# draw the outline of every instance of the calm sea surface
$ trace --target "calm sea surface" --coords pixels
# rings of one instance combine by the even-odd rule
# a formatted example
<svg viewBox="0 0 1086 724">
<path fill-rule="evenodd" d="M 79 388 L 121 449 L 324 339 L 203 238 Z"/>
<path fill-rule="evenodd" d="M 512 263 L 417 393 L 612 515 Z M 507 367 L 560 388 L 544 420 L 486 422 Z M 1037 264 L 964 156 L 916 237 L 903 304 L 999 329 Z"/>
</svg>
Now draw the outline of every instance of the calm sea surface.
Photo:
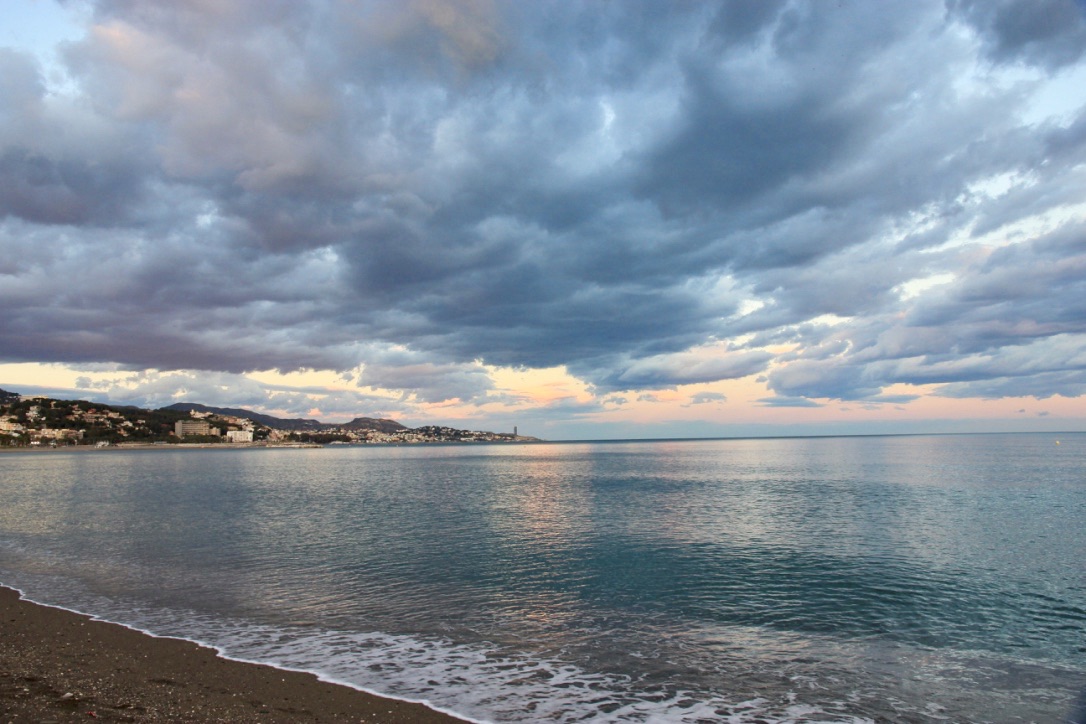
<svg viewBox="0 0 1086 724">
<path fill-rule="evenodd" d="M 288 449 L 62 452 L 0 456 L 0 580 L 40 602 L 71 608 L 149 631 L 209 643 L 232 657 L 318 672 L 328 678 L 488 721 L 1065 721 L 1086 686 L 1086 434 L 1045 434 Z"/>
</svg>

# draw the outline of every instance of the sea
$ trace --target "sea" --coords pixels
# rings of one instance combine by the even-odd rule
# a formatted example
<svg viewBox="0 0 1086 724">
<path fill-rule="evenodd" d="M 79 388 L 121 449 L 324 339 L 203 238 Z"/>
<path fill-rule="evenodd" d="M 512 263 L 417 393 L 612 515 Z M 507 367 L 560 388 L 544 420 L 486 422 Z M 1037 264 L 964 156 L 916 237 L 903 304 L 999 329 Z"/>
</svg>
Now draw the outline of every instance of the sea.
<svg viewBox="0 0 1086 724">
<path fill-rule="evenodd" d="M 63 607 L 158 635 L 185 638 L 217 648 L 225 657 L 317 673 L 321 678 L 487 722 L 1066 722 L 1086 700 L 1086 433 L 1052 433 L 333 447 L 318 449 L 220 449 L 0 454 L 0 581 L 39 603 Z"/>
</svg>

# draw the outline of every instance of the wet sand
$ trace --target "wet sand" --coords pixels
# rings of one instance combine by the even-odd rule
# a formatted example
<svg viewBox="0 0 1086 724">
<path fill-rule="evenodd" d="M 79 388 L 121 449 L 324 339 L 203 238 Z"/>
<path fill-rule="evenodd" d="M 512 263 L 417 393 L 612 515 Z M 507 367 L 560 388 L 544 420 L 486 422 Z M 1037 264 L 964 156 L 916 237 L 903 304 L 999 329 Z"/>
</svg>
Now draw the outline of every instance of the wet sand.
<svg viewBox="0 0 1086 724">
<path fill-rule="evenodd" d="M 178 639 L 158 638 L 59 609 L 41 606 L 20 599 L 17 592 L 0 586 L 0 723 L 93 721 L 136 722 L 400 722 L 442 723 L 462 721 L 419 704 L 386 699 L 338 685 L 322 682 L 316 676 L 222 659 L 214 650 Z"/>
</svg>

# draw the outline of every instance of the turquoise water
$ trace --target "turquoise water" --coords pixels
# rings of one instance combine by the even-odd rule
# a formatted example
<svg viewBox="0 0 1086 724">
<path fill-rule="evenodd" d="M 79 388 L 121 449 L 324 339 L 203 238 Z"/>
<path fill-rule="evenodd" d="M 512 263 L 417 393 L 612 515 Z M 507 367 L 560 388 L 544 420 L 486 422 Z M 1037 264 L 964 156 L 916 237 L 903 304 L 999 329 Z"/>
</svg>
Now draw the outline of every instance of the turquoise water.
<svg viewBox="0 0 1086 724">
<path fill-rule="evenodd" d="M 255 450 L 64 452 L 0 456 L 0 582 L 22 589 L 32 600 L 72 608 L 159 634 L 181 636 L 216 646 L 229 656 L 307 670 L 365 689 L 417 700 L 481 721 L 1064 721 L 1086 685 L 1086 434 L 878 437 Z"/>
</svg>

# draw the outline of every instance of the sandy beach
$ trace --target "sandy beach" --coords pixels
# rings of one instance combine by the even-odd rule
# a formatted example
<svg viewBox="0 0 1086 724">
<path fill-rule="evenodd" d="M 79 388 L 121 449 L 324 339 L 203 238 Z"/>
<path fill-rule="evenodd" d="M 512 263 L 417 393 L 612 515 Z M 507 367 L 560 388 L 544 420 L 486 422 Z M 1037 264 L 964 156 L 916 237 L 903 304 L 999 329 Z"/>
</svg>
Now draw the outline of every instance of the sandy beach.
<svg viewBox="0 0 1086 724">
<path fill-rule="evenodd" d="M 149 636 L 118 625 L 96 621 L 81 615 L 24 601 L 15 590 L 0 587 L 0 723 L 89 721 L 140 722 L 452 722 L 462 721 L 420 705 L 378 697 L 343 686 L 322 682 L 316 676 L 222 659 L 215 651 L 186 641 Z"/>
</svg>

